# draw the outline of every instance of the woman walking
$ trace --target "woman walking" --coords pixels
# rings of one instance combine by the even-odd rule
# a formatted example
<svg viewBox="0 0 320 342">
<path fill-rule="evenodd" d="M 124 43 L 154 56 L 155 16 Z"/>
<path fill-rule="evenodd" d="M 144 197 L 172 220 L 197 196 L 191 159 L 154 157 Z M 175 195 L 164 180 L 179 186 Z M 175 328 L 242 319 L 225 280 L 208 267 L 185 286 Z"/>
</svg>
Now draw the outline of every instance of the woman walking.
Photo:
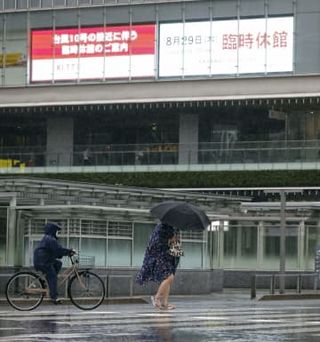
<svg viewBox="0 0 320 342">
<path fill-rule="evenodd" d="M 172 227 L 164 223 L 161 223 L 156 226 L 149 239 L 148 245 L 146 249 L 142 267 L 140 271 L 138 272 L 136 280 L 140 285 L 145 285 L 150 281 L 155 282 L 160 285 L 155 295 L 151 297 L 152 304 L 157 308 L 161 310 L 172 310 L 176 307 L 168 302 L 171 286 L 173 283 L 176 271 L 179 261 L 179 256 L 174 256 L 170 254 L 170 245 L 179 240 L 179 231 Z"/>
</svg>

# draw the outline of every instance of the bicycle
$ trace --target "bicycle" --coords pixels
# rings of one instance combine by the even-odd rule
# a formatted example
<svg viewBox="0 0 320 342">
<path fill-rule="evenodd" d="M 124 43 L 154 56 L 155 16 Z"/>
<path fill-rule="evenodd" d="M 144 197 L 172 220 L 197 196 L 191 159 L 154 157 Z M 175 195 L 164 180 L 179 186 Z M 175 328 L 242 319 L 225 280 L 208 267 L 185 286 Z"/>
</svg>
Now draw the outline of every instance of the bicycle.
<svg viewBox="0 0 320 342">
<path fill-rule="evenodd" d="M 88 270 L 91 268 L 79 269 L 79 263 L 80 257 L 70 256 L 69 257 L 71 264 L 61 275 L 62 280 L 58 280 L 60 284 L 65 284 L 68 280 L 67 293 L 70 300 L 77 308 L 84 310 L 92 310 L 101 305 L 105 297 L 105 287 L 101 278 L 96 274 Z M 5 291 L 6 297 L 9 304 L 14 308 L 21 311 L 30 311 L 38 307 L 42 302 L 45 296 L 48 296 L 49 290 L 47 283 L 43 275 L 32 271 L 22 271 L 15 274 L 8 280 Z M 87 261 L 94 260 L 94 257 L 86 257 Z"/>
</svg>

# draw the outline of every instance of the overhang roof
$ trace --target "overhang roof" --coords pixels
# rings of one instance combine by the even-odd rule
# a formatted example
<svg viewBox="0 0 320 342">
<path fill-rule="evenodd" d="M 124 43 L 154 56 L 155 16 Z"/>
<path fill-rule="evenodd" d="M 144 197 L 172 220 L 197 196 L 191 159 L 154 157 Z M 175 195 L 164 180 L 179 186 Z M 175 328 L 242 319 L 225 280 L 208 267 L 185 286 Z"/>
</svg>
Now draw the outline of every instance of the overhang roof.
<svg viewBox="0 0 320 342">
<path fill-rule="evenodd" d="M 193 193 L 182 191 L 119 186 L 46 179 L 41 178 L 23 177 L 2 177 L 0 180 L 0 205 L 13 208 L 24 211 L 24 213 L 36 213 L 39 215 L 46 215 L 54 213 L 62 213 L 77 214 L 86 212 L 89 216 L 94 216 L 98 214 L 115 216 L 124 215 L 138 218 L 150 219 L 149 211 L 152 206 L 163 201 L 170 200 L 177 200 L 190 202 L 202 208 L 212 218 L 227 214 L 240 207 L 240 202 L 249 200 L 249 197 L 218 194 L 217 195 L 198 193 Z"/>
</svg>

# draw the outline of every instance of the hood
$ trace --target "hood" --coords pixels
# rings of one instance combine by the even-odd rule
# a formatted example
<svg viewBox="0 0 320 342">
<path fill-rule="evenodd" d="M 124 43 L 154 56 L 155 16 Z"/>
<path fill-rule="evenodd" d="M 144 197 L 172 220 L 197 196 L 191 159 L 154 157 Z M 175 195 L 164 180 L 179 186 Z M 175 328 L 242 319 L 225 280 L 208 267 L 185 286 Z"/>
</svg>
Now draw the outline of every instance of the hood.
<svg viewBox="0 0 320 342">
<path fill-rule="evenodd" d="M 56 238 L 56 234 L 58 230 L 61 230 L 61 226 L 59 224 L 51 222 L 52 223 L 47 223 L 45 226 L 45 234 L 48 235 L 52 236 Z"/>
</svg>

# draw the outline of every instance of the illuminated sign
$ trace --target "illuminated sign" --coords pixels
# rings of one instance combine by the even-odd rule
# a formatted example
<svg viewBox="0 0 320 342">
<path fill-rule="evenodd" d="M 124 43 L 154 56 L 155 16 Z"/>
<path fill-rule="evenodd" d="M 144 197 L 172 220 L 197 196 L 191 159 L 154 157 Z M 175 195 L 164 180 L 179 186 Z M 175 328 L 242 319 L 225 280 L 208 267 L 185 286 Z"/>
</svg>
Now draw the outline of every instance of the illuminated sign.
<svg viewBox="0 0 320 342">
<path fill-rule="evenodd" d="M 95 27 L 49 30 L 33 30 L 31 36 L 31 81 L 65 80 L 84 79 L 120 78 L 137 77 L 154 77 L 155 69 L 155 25 L 139 25 L 107 27 Z"/>
<path fill-rule="evenodd" d="M 258 73 L 289 72 L 293 70 L 293 17 L 282 17 L 280 18 L 269 18 L 211 21 L 176 23 L 166 23 L 160 24 L 159 43 L 159 77 L 208 75 Z"/>
<path fill-rule="evenodd" d="M 11 53 L 1 54 L 0 55 L 0 68 L 7 67 L 5 68 L 19 66 L 24 66 L 26 63 L 26 56 L 23 54 L 19 52 L 9 52 Z"/>
</svg>

